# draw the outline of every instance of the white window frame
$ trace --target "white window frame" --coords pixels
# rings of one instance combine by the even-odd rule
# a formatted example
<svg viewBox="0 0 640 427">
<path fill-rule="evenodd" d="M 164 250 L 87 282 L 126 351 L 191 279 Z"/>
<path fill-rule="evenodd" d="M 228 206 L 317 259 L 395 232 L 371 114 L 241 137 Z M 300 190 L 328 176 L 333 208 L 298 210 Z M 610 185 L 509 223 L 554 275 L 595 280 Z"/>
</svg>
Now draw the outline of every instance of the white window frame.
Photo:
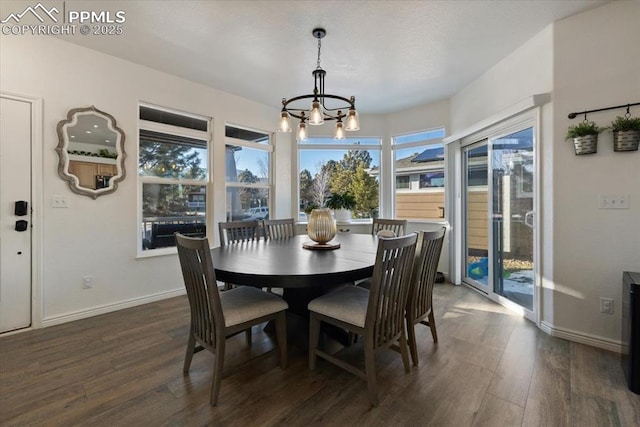
<svg viewBox="0 0 640 427">
<path fill-rule="evenodd" d="M 269 170 L 266 184 L 261 182 L 255 183 L 231 182 L 226 180 L 227 174 L 225 170 L 225 220 L 226 222 L 227 209 L 226 202 L 228 188 L 236 188 L 240 189 L 247 188 L 266 189 L 269 195 L 268 200 L 269 215 L 273 214 L 273 198 L 274 194 L 273 181 L 273 164 L 274 160 L 273 157 L 274 148 L 273 144 L 274 136 L 272 132 L 257 129 L 231 123 L 226 123 L 224 128 L 230 127 L 247 130 L 253 132 L 260 133 L 268 136 L 268 143 L 259 143 L 225 136 L 225 154 L 227 145 L 240 146 L 252 149 L 268 152 L 269 163 L 268 166 Z"/>
<path fill-rule="evenodd" d="M 418 131 L 414 131 L 396 135 L 391 137 L 391 175 L 392 185 L 391 206 L 391 212 L 394 218 L 396 210 L 396 193 L 426 193 L 444 191 L 446 201 L 447 184 L 446 149 L 444 152 L 445 158 L 443 158 L 444 183 L 444 187 L 424 188 L 419 188 L 419 182 L 417 190 L 412 189 L 410 184 L 410 189 L 396 189 L 396 151 L 414 148 L 420 148 L 432 145 L 442 145 L 444 149 L 445 145 L 443 141 L 444 137 L 429 139 L 423 139 L 416 141 L 401 143 L 396 143 L 397 139 L 405 136 L 431 132 L 434 131 L 442 131 L 443 135 L 446 135 L 446 127 L 436 127 Z M 420 219 L 408 219 L 412 222 L 441 222 L 443 219 L 434 219 L 430 220 Z M 424 171 L 425 167 L 415 167 L 416 172 L 420 172 Z M 441 170 L 439 168 L 432 170 Z"/>
<path fill-rule="evenodd" d="M 205 209 L 205 222 L 207 226 L 207 236 L 210 237 L 212 232 L 211 227 L 213 211 L 212 207 L 213 191 L 211 166 L 212 162 L 212 136 L 212 118 L 186 112 L 139 102 L 138 111 L 143 107 L 205 121 L 208 123 L 207 131 L 202 131 L 171 125 L 138 119 L 136 154 L 136 174 L 138 183 L 137 202 L 137 237 L 136 241 L 137 253 L 137 258 L 145 258 L 173 254 L 177 254 L 176 246 L 162 248 L 142 250 L 143 241 L 143 215 L 142 211 L 143 207 L 142 201 L 144 184 L 174 184 L 201 186 L 206 186 L 207 201 Z M 146 130 L 173 135 L 199 139 L 207 141 L 207 173 L 206 178 L 200 180 L 188 179 L 178 179 L 138 175 L 138 168 L 140 157 L 140 130 Z"/>
</svg>

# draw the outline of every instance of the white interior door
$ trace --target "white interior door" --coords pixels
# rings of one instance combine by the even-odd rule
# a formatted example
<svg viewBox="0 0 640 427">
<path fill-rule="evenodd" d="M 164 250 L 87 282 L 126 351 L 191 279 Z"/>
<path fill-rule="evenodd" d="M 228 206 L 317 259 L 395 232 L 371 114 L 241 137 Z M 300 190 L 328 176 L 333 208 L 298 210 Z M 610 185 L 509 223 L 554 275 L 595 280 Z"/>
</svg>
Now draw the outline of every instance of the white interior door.
<svg viewBox="0 0 640 427">
<path fill-rule="evenodd" d="M 31 295 L 32 291 L 31 268 L 31 139 L 31 103 L 2 97 L 0 107 L 0 333 L 31 326 Z M 27 206 L 23 204 L 16 206 L 16 202 L 25 202 Z"/>
</svg>

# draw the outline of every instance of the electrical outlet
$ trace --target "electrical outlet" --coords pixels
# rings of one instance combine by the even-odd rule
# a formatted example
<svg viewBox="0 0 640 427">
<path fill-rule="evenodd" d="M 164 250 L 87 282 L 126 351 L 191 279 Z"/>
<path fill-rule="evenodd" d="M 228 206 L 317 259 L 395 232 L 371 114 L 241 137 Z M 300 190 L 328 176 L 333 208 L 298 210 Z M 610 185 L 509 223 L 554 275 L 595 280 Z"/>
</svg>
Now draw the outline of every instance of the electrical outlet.
<svg viewBox="0 0 640 427">
<path fill-rule="evenodd" d="M 93 288 L 93 277 L 91 276 L 85 276 L 81 279 L 83 280 L 82 287 L 84 289 L 88 289 Z"/>
<path fill-rule="evenodd" d="M 629 195 L 600 195 L 599 198 L 599 209 L 629 209 Z"/>
<path fill-rule="evenodd" d="M 66 196 L 54 195 L 51 200 L 51 206 L 54 208 L 68 208 L 68 199 Z"/>
<path fill-rule="evenodd" d="M 610 314 L 614 314 L 614 301 L 613 299 L 601 297 L 600 300 L 600 311 L 601 313 Z"/>
</svg>

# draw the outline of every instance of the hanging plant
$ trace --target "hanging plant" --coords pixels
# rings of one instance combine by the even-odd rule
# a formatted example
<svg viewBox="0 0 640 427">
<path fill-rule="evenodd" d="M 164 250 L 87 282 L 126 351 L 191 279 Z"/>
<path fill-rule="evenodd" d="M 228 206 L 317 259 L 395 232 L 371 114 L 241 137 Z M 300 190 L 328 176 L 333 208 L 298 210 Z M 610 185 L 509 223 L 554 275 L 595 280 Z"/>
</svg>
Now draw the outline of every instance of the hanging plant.
<svg viewBox="0 0 640 427">
<path fill-rule="evenodd" d="M 627 112 L 624 117 L 617 116 L 615 121 L 611 122 L 611 128 L 613 131 L 613 141 L 614 151 L 618 152 L 627 151 L 637 151 L 640 144 L 640 117 L 631 117 L 627 109 Z"/>
<path fill-rule="evenodd" d="M 597 146 L 598 134 L 605 129 L 598 126 L 595 122 L 586 120 L 586 117 L 584 122 L 569 127 L 567 132 L 566 139 L 572 139 L 574 144 L 575 154 L 578 155 L 597 153 Z"/>
</svg>

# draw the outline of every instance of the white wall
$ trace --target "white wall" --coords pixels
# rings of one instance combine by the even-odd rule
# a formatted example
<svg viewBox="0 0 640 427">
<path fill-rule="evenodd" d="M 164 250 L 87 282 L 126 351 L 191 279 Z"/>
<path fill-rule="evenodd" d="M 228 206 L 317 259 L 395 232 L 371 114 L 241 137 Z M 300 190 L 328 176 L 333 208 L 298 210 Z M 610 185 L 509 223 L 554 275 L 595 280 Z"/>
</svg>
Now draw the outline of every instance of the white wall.
<svg viewBox="0 0 640 427">
<path fill-rule="evenodd" d="M 213 171 L 215 187 L 211 198 L 214 208 L 213 224 L 224 219 L 224 123 L 228 122 L 268 131 L 274 131 L 280 109 L 262 105 L 182 79 L 46 36 L 4 36 L 0 37 L 0 91 L 43 98 L 43 182 L 34 184 L 43 187 L 43 204 L 33 200 L 34 209 L 41 209 L 43 234 L 42 251 L 42 295 L 43 317 L 45 325 L 119 308 L 124 303 L 137 303 L 182 292 L 183 287 L 177 257 L 172 255 L 136 260 L 136 215 L 138 194 L 136 168 L 138 102 L 143 101 L 213 118 Z M 112 114 L 126 135 L 125 149 L 128 154 L 125 164 L 127 175 L 114 194 L 93 199 L 72 193 L 65 182 L 57 176 L 56 123 L 65 117 L 69 109 L 91 105 Z M 52 195 L 63 195 L 69 199 L 69 209 L 51 209 Z M 94 276 L 94 289 L 81 290 L 81 278 L 87 275 Z M 276 140 L 276 159 L 280 151 L 288 155 L 287 147 L 280 149 Z M 278 192 L 273 200 L 280 201 L 284 199 Z"/>
<path fill-rule="evenodd" d="M 620 341 L 621 278 L 624 270 L 640 271 L 640 152 L 613 153 L 611 132 L 600 135 L 597 155 L 575 156 L 571 143 L 564 140 L 567 127 L 580 121 L 582 116 L 570 121 L 567 117 L 568 112 L 595 109 L 640 101 L 640 1 L 615 2 L 557 22 L 554 29 L 554 104 L 553 179 L 554 191 L 553 280 L 557 288 L 554 293 L 554 327 L 615 341 Z M 599 195 L 629 194 L 630 208 L 625 210 L 598 210 Z M 625 109 L 589 114 L 590 119 L 602 126 L 609 125 L 616 115 L 624 115 Z M 599 313 L 600 297 L 614 298 L 615 315 Z M 640 117 L 640 107 L 633 107 L 632 112 L 635 117 Z"/>
<path fill-rule="evenodd" d="M 553 30 L 551 25 L 542 31 L 451 98 L 451 133 L 457 133 L 469 127 L 534 94 L 546 93 L 552 90 L 552 50 Z"/>
</svg>

